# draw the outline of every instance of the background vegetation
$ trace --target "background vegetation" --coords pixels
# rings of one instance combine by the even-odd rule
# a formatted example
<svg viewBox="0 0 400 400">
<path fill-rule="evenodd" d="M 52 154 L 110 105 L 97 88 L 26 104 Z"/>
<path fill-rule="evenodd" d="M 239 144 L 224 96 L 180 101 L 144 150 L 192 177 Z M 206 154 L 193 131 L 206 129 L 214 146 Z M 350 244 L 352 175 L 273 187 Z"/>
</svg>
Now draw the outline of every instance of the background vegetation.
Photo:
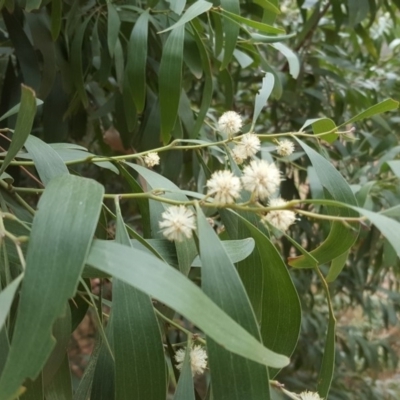
<svg viewBox="0 0 400 400">
<path fill-rule="evenodd" d="M 189 1 L 179 0 L 74 1 L 3 0 L 0 38 L 2 180 L 0 184 L 1 227 L 0 288 L 0 400 L 16 399 L 23 384 L 27 391 L 20 399 L 164 399 L 167 395 L 179 399 L 285 398 L 273 382 L 271 391 L 266 370 L 227 351 L 258 361 L 268 354 L 269 377 L 285 384 L 293 393 L 309 389 L 331 399 L 397 399 L 400 393 L 398 374 L 399 251 L 398 206 L 400 197 L 399 118 L 396 108 L 399 89 L 400 53 L 399 1 L 308 0 L 302 1 L 254 0 Z M 328 205 L 330 199 L 361 207 L 374 225 L 362 222 L 357 240 L 353 240 L 355 227 L 348 226 L 327 245 L 329 255 L 320 257 L 312 252 L 334 229 L 330 221 L 320 221 L 302 216 L 284 237 L 256 224 L 249 213 L 233 217 L 228 211 L 203 208 L 204 215 L 215 219 L 214 231 L 209 229 L 199 211 L 197 237 L 181 245 L 166 241 L 157 227 L 164 208 L 158 200 L 187 201 L 195 192 L 204 193 L 204 185 L 214 171 L 226 164 L 227 148 L 209 145 L 222 138 L 214 131 L 219 116 L 230 109 L 239 112 L 245 123 L 243 133 L 253 129 L 263 140 L 261 158 L 277 162 L 284 178 L 280 191 L 283 198 L 309 200 L 303 211 L 351 217 L 359 214 Z M 195 395 L 189 374 L 179 376 L 172 359 L 177 348 L 185 346 L 187 329 L 195 334 L 193 340 L 205 338 L 216 369 L 195 380 Z M 66 350 L 71 334 L 88 312 L 94 319 L 96 335 L 94 348 L 83 378 L 72 383 Z M 196 255 L 211 267 L 220 256 L 223 264 L 232 265 L 222 248 L 222 240 L 243 240 L 236 264 L 241 280 L 230 268 L 220 274 L 193 266 Z M 297 144 L 295 153 L 284 159 L 276 156 L 273 133 L 298 132 L 302 128 L 325 139 L 305 138 Z M 324 282 L 314 269 L 298 269 L 285 263 L 294 255 L 293 239 L 317 258 L 319 271 L 329 282 L 330 304 Z M 162 163 L 152 171 L 145 169 L 139 153 L 158 148 Z M 235 325 L 212 326 L 213 317 L 227 323 L 226 313 L 265 344 L 259 347 Z M 290 357 L 291 363 L 283 370 L 278 353 Z M 255 239 L 255 250 L 250 254 L 246 249 L 248 237 Z M 249 306 L 240 312 L 225 304 L 229 302 Z M 160 149 L 176 140 L 180 143 L 171 150 Z M 132 262 L 138 265 L 141 276 L 133 275 Z M 169 190 L 173 193 L 149 193 L 153 189 Z M 230 295 L 223 279 L 235 288 Z M 331 171 L 339 171 L 346 185 Z M 232 377 L 243 376 L 234 387 Z M 58 342 L 53 348 L 50 332 Z M 337 319 L 335 339 L 333 313 Z M 175 393 L 178 381 L 184 387 Z M 337 128 L 347 133 L 335 135 Z"/>
</svg>

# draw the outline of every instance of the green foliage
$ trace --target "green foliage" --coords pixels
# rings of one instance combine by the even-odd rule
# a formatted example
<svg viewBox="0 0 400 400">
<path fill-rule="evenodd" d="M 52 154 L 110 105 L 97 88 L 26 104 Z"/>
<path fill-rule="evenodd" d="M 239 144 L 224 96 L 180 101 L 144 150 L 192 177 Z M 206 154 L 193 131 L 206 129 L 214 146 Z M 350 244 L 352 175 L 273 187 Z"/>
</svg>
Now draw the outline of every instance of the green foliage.
<svg viewBox="0 0 400 400">
<path fill-rule="evenodd" d="M 391 347 L 368 328 L 359 329 L 342 322 L 345 314 L 360 308 L 377 327 L 396 325 L 399 308 L 398 285 L 391 283 L 398 277 L 400 232 L 399 185 L 398 101 L 388 98 L 398 93 L 399 6 L 397 2 L 307 1 L 245 0 L 197 1 L 135 0 L 123 1 L 1 0 L 2 21 L 1 94 L 0 245 L 0 400 L 27 399 L 170 399 L 272 399 L 282 396 L 299 399 L 298 391 L 311 390 L 328 399 L 375 398 L 379 386 L 356 374 L 369 369 L 396 366 L 397 360 Z M 96 326 L 95 344 L 83 377 L 75 384 L 72 380 L 66 347 L 72 332 L 88 312 Z M 195 348 L 210 360 L 205 379 L 196 379 Z M 265 198 L 243 184 L 252 167 L 258 185 L 269 192 Z M 224 128 L 219 118 L 224 111 L 240 111 L 233 122 Z M 112 283 L 112 297 L 91 287 L 91 282 Z M 352 374 L 353 382 L 363 381 L 354 397 L 346 388 L 346 378 Z M 274 178 L 285 202 L 273 205 Z M 295 152 L 276 151 L 285 139 L 291 139 Z M 237 148 L 252 140 L 251 153 L 241 157 Z M 212 182 L 222 170 L 226 174 L 212 193 Z M 273 177 L 271 162 L 278 166 L 282 180 Z M 186 355 L 177 366 L 177 348 Z"/>
</svg>

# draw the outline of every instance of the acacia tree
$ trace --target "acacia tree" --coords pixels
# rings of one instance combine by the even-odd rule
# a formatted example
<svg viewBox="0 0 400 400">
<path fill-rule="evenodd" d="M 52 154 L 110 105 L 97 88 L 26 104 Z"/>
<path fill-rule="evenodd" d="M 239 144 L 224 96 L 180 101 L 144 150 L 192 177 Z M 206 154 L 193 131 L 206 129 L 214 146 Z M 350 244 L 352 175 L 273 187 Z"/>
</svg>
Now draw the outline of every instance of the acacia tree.
<svg viewBox="0 0 400 400">
<path fill-rule="evenodd" d="M 375 239 L 377 249 L 368 258 L 379 264 L 379 257 L 391 257 L 387 267 L 397 263 L 399 235 L 396 150 L 388 155 L 380 143 L 382 125 L 396 122 L 379 115 L 399 108 L 396 101 L 375 96 L 355 83 L 350 87 L 338 64 L 362 59 L 367 67 L 388 42 L 368 34 L 377 26 L 363 21 L 383 15 L 373 0 L 367 8 L 355 9 L 350 2 L 305 2 L 281 15 L 277 1 L 147 1 L 103 2 L 102 1 L 0 1 L 4 25 L 2 106 L 3 159 L 0 172 L 1 240 L 0 347 L 0 400 L 20 398 L 57 399 L 165 399 L 170 391 L 176 400 L 201 398 L 200 389 L 206 387 L 205 399 L 267 399 L 282 395 L 301 400 L 328 397 L 335 368 L 335 299 L 342 299 L 339 285 L 351 287 L 352 279 L 339 280 L 352 271 L 350 263 L 365 269 L 364 244 Z M 97 323 L 98 337 L 89 364 L 78 387 L 72 389 L 66 344 L 90 307 Z M 299 340 L 307 345 L 296 350 L 301 329 L 301 304 L 308 317 L 307 295 L 314 285 L 324 296 L 326 310 L 323 328 L 317 330 L 320 354 L 313 356 L 305 334 Z M 112 280 L 112 301 L 91 291 L 90 279 Z M 354 150 L 360 155 L 358 168 L 351 172 L 346 158 Z M 206 373 L 210 379 L 195 388 L 192 377 Z M 346 40 L 338 42 L 342 26 L 354 27 Z M 293 379 L 302 371 L 310 372 L 305 386 Z M 363 179 L 364 173 L 375 174 L 373 182 Z M 307 367 L 307 359 L 317 360 L 318 366 Z M 385 5 L 395 20 L 395 6 Z M 385 196 L 373 196 L 385 186 Z"/>
</svg>

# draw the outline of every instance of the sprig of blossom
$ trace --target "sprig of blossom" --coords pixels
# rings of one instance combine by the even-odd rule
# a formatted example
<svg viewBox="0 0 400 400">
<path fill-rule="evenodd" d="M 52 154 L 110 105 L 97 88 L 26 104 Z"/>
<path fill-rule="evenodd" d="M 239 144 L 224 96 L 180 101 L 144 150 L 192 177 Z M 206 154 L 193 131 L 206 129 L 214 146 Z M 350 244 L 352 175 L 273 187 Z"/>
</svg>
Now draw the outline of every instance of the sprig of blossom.
<svg viewBox="0 0 400 400">
<path fill-rule="evenodd" d="M 235 160 L 239 165 L 246 159 L 256 154 L 260 150 L 261 146 L 260 141 L 256 134 L 251 133 L 247 133 L 241 137 L 240 143 L 233 149 L 232 153 Z"/>
<path fill-rule="evenodd" d="M 153 166 L 158 165 L 160 161 L 160 157 L 159 157 L 157 152 L 151 152 L 144 156 L 144 162 L 148 168 L 152 168 Z"/>
<path fill-rule="evenodd" d="M 245 167 L 243 171 L 242 182 L 244 188 L 252 193 L 257 199 L 263 200 L 269 197 L 275 193 L 280 185 L 281 179 L 280 173 L 277 167 L 272 162 L 271 164 L 264 160 L 253 160 L 250 164 Z"/>
<path fill-rule="evenodd" d="M 296 216 L 295 212 L 288 210 L 272 210 L 266 215 L 262 218 L 262 222 L 266 223 L 267 222 L 284 232 L 296 221 Z M 281 198 L 276 198 L 269 201 L 269 205 L 272 207 L 282 207 L 286 206 L 287 202 Z"/>
<path fill-rule="evenodd" d="M 281 141 L 278 141 L 277 150 L 276 148 L 277 153 L 281 156 L 287 156 L 291 155 L 294 151 L 295 148 L 293 142 L 289 140 L 285 139 Z"/>
<path fill-rule="evenodd" d="M 196 228 L 194 213 L 189 209 L 182 205 L 177 206 L 173 206 L 169 207 L 166 211 L 162 213 L 163 220 L 159 222 L 159 225 L 162 230 L 163 235 L 168 239 L 172 241 L 173 240 L 180 242 L 187 238 L 191 238 L 193 232 Z"/>
<path fill-rule="evenodd" d="M 208 357 L 206 352 L 203 347 L 199 346 L 200 345 L 196 345 L 191 348 L 190 353 L 190 362 L 191 366 L 192 376 L 199 375 L 203 374 L 207 366 L 207 359 Z M 174 356 L 177 363 L 176 367 L 180 370 L 182 369 L 185 356 L 186 349 L 179 349 Z"/>
<path fill-rule="evenodd" d="M 242 127 L 243 125 L 242 119 L 240 115 L 237 113 L 233 111 L 227 111 L 219 118 L 218 123 L 218 130 L 222 133 L 228 135 L 228 137 L 230 137 L 238 133 Z"/>
<path fill-rule="evenodd" d="M 303 400 L 324 400 L 324 399 L 320 397 L 318 393 L 315 392 L 305 391 L 301 393 L 300 394 L 300 399 Z"/>
<path fill-rule="evenodd" d="M 208 189 L 207 195 L 214 196 L 216 202 L 223 204 L 233 203 L 240 195 L 241 186 L 240 179 L 232 174 L 232 172 L 227 170 L 217 171 L 212 174 L 211 178 L 207 181 L 206 185 Z"/>
</svg>

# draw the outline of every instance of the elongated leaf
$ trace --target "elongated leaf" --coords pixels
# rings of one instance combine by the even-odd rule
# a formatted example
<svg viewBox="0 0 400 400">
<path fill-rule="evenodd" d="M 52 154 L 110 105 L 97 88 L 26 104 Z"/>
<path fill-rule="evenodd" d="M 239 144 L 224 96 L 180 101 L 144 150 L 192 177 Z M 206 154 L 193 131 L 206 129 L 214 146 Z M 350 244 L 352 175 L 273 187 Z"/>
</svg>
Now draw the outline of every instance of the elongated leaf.
<svg viewBox="0 0 400 400">
<path fill-rule="evenodd" d="M 22 273 L 18 278 L 17 278 L 10 284 L 4 289 L 0 293 L 0 332 L 4 325 L 6 320 L 12 303 L 14 298 L 15 292 L 16 292 L 23 277 Z"/>
<path fill-rule="evenodd" d="M 72 400 L 72 386 L 71 379 L 70 368 L 67 355 L 66 354 L 61 365 L 61 366 L 52 380 L 45 390 L 46 400 Z"/>
<path fill-rule="evenodd" d="M 392 99 L 387 99 L 371 107 L 352 118 L 339 126 L 340 127 L 342 127 L 351 123 L 367 118 L 369 118 L 377 114 L 379 114 L 390 111 L 398 109 L 399 105 L 399 102 Z"/>
<path fill-rule="evenodd" d="M 273 90 L 275 79 L 272 73 L 266 73 L 265 77 L 264 77 L 262 82 L 262 86 L 260 90 L 256 96 L 253 116 L 252 125 L 252 129 L 253 129 L 260 114 L 262 110 L 266 105 L 268 99 Z"/>
<path fill-rule="evenodd" d="M 266 348 L 242 327 L 236 323 L 210 300 L 199 288 L 179 272 L 158 259 L 139 250 L 133 249 L 108 241 L 94 240 L 92 247 L 87 260 L 88 264 L 133 286 L 162 302 L 190 320 L 215 341 L 224 345 L 226 349 L 265 365 L 280 368 L 288 364 L 288 358 L 272 352 Z M 136 262 L 135 268 L 132 268 L 132 259 Z"/>
<path fill-rule="evenodd" d="M 85 88 L 84 75 L 82 63 L 82 45 L 87 26 L 92 16 L 88 16 L 85 20 L 79 27 L 72 41 L 71 48 L 71 65 L 72 75 L 74 82 L 75 87 L 82 103 L 86 108 L 88 105 L 88 99 Z"/>
<path fill-rule="evenodd" d="M 25 277 L 22 286 L 18 312 L 11 348 L 0 382 L 0 400 L 8 400 L 15 396 L 26 378 L 35 379 L 44 365 L 54 345 L 51 336 L 52 325 L 63 311 L 67 300 L 74 295 L 86 255 L 96 227 L 102 201 L 103 187 L 94 181 L 69 175 L 65 175 L 52 180 L 43 194 L 39 203 L 39 209 L 34 219 L 27 255 Z"/>
<path fill-rule="evenodd" d="M 21 102 L 13 107 L 2 116 L 0 117 L 0 121 L 1 121 L 8 118 L 9 117 L 18 113 L 21 107 Z M 36 98 L 35 100 L 36 106 L 39 106 L 43 104 L 43 101 L 41 100 Z"/>
<path fill-rule="evenodd" d="M 307 154 L 321 183 L 333 199 L 353 206 L 357 205 L 355 197 L 349 185 L 331 163 L 303 142 L 298 140 L 299 143 Z M 359 226 L 353 226 L 353 231 L 339 222 L 333 222 L 328 236 L 322 244 L 310 253 L 320 264 L 328 262 L 338 257 L 348 250 L 353 244 L 358 237 Z M 297 268 L 307 268 L 311 267 L 304 256 L 298 256 L 289 260 L 290 265 Z M 334 215 L 339 215 L 345 217 L 353 217 L 357 215 L 349 209 L 339 208 L 337 209 L 328 209 Z"/>
<path fill-rule="evenodd" d="M 160 331 L 151 300 L 149 296 L 126 283 L 114 278 L 113 285 L 113 303 L 112 308 L 114 337 L 119 339 L 114 341 L 115 368 L 115 381 L 116 399 L 132 399 L 165 400 L 167 386 L 163 346 Z M 116 241 L 131 248 L 131 242 L 125 227 L 119 207 L 117 202 L 117 216 Z M 148 380 L 151 375 L 151 386 Z"/>
<path fill-rule="evenodd" d="M 108 48 L 110 56 L 113 57 L 114 55 L 115 48 L 118 38 L 121 22 L 119 18 L 118 11 L 117 13 L 115 6 L 111 2 L 107 2 L 107 24 L 108 28 L 107 37 Z"/>
<path fill-rule="evenodd" d="M 301 308 L 299 298 L 295 287 L 284 263 L 278 251 L 268 238 L 251 222 L 239 215 L 238 216 L 243 224 L 245 224 L 256 243 L 256 247 L 260 255 L 263 273 L 263 288 L 261 324 L 261 334 L 264 344 L 276 352 L 287 355 L 289 358 L 296 347 L 300 331 L 301 323 Z M 273 375 L 278 371 L 270 371 Z"/>
<path fill-rule="evenodd" d="M 193 379 L 192 376 L 191 366 L 190 351 L 192 343 L 189 336 L 187 343 L 184 361 L 182 367 L 178 383 L 174 397 L 174 400 L 195 400 Z"/>
<path fill-rule="evenodd" d="M 178 15 L 180 15 L 184 9 L 186 4 L 186 0 L 167 0 L 168 3 L 170 3 L 170 9 L 175 13 Z"/>
<path fill-rule="evenodd" d="M 289 66 L 289 72 L 295 80 L 298 76 L 300 71 L 300 62 L 298 56 L 288 47 L 282 43 L 271 43 L 272 48 L 273 47 L 282 53 L 286 58 L 288 62 Z"/>
<path fill-rule="evenodd" d="M 182 81 L 183 48 L 185 27 L 182 25 L 173 30 L 170 34 L 164 46 L 159 71 L 159 97 L 161 113 L 161 133 L 164 144 L 168 143 L 172 129 L 173 130 L 177 117 L 181 90 Z"/>
<path fill-rule="evenodd" d="M 344 252 L 344 253 L 333 260 L 332 261 L 328 274 L 326 277 L 326 281 L 329 283 L 334 281 L 338 276 L 343 269 L 346 263 L 349 253 L 349 251 Z"/>
<path fill-rule="evenodd" d="M 207 221 L 200 208 L 197 208 L 197 218 L 200 254 L 202 262 L 202 287 L 204 291 L 214 302 L 237 322 L 244 327 L 256 338 L 261 338 L 254 313 L 238 273 L 213 229 Z M 262 366 L 231 353 L 218 343 L 208 338 L 207 344 L 213 395 L 218 399 L 233 399 L 255 398 L 269 399 L 268 371 Z M 230 379 L 230 384 L 226 385 L 227 379 Z"/>
<path fill-rule="evenodd" d="M 36 111 L 36 103 L 35 94 L 33 90 L 23 85 L 21 85 L 22 91 L 20 110 L 17 119 L 12 141 L 9 148 L 6 156 L 0 169 L 0 175 L 4 172 L 6 168 L 24 144 L 31 131 Z"/>
<path fill-rule="evenodd" d="M 197 1 L 189 7 L 183 15 L 176 23 L 172 25 L 168 28 L 157 33 L 164 33 L 173 29 L 175 29 L 180 26 L 184 25 L 193 19 L 202 14 L 208 11 L 213 5 L 212 3 L 203 0 Z"/>
<path fill-rule="evenodd" d="M 280 34 L 285 32 L 284 30 L 280 28 L 276 28 L 270 25 L 242 17 L 240 15 L 230 12 L 226 9 L 222 10 L 222 16 L 223 16 L 228 19 L 233 19 L 231 20 L 237 21 L 237 23 L 243 24 L 249 26 L 262 32 Z M 221 0 L 221 4 L 222 6 L 222 2 Z"/>
<path fill-rule="evenodd" d="M 318 380 L 317 390 L 321 398 L 327 398 L 330 388 L 333 377 L 335 364 L 335 331 L 336 321 L 334 316 L 331 312 L 331 309 L 329 309 L 329 317 L 327 334 L 322 362 L 319 375 Z"/>
<path fill-rule="evenodd" d="M 51 34 L 53 41 L 56 41 L 60 33 L 61 28 L 62 16 L 62 7 L 63 3 L 62 0 L 52 0 L 51 24 Z"/>
<path fill-rule="evenodd" d="M 40 177 L 45 186 L 49 183 L 51 179 L 57 176 L 64 175 L 68 175 L 69 173 L 68 169 L 61 158 L 54 149 L 47 144 L 38 138 L 32 135 L 29 135 L 25 143 L 25 147 L 32 157 Z"/>
<path fill-rule="evenodd" d="M 236 46 L 237 39 L 239 34 L 240 26 L 234 21 L 229 18 L 225 18 L 223 22 L 224 44 L 224 48 L 223 59 L 220 68 L 222 70 L 226 68 L 231 60 Z M 240 7 L 239 0 L 221 0 L 221 5 L 224 10 L 225 14 L 220 14 L 223 16 L 227 15 L 232 16 L 238 17 L 240 13 Z"/>
<path fill-rule="evenodd" d="M 149 11 L 147 10 L 141 14 L 134 26 L 131 34 L 128 46 L 127 64 L 126 71 L 130 83 L 134 90 L 132 90 L 133 100 L 139 113 L 143 111 L 145 103 L 146 89 L 146 72 L 147 52 L 148 46 L 147 42 L 148 38 L 148 31 Z"/>
</svg>

